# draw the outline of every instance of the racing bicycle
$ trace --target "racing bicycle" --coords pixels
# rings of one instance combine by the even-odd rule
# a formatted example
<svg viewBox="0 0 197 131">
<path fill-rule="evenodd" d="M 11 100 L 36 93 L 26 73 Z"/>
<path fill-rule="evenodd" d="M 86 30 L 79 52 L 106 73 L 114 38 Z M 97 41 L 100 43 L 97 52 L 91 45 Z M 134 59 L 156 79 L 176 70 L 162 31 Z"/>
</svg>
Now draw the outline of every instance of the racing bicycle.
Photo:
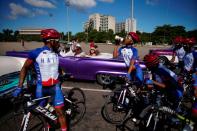
<svg viewBox="0 0 197 131">
<path fill-rule="evenodd" d="M 0 121 L 0 130 L 11 131 L 31 131 L 48 130 L 49 128 L 54 130 L 59 128 L 60 126 L 58 122 L 56 113 L 53 111 L 53 107 L 49 106 L 45 107 L 40 106 L 39 104 L 41 100 L 47 99 L 50 101 L 51 96 L 47 96 L 36 99 L 33 98 L 32 94 L 28 93 L 28 91 L 24 91 L 23 95 L 14 101 L 14 111 Z M 64 93 L 65 103 L 64 112 L 68 123 L 69 129 L 81 121 L 85 114 L 86 110 L 86 99 L 83 91 L 79 88 L 72 88 L 69 92 Z M 46 105 L 50 105 L 49 103 Z"/>
</svg>

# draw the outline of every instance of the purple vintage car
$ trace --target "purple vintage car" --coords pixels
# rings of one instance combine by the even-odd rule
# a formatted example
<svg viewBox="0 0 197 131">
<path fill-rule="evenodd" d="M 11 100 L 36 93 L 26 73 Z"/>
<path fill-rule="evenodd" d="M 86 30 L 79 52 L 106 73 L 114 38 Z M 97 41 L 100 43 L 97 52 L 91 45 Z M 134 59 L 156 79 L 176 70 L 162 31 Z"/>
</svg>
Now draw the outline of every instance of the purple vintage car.
<svg viewBox="0 0 197 131">
<path fill-rule="evenodd" d="M 172 58 L 173 54 L 173 52 L 172 48 L 168 48 L 170 49 L 158 49 L 150 50 L 149 52 L 150 54 L 154 54 L 158 56 L 159 56 L 160 60 L 160 62 L 164 64 L 169 62 Z M 176 63 L 174 64 L 178 63 L 178 59 L 176 55 L 174 63 Z"/>
<path fill-rule="evenodd" d="M 76 79 L 87 80 L 96 80 L 99 84 L 103 85 L 104 84 L 109 84 L 113 82 L 113 81 L 110 76 L 114 76 L 125 75 L 127 71 L 126 67 L 123 60 L 121 60 L 110 58 L 105 58 L 105 56 L 102 58 L 101 56 L 95 57 L 81 57 L 67 56 L 65 57 L 59 56 L 60 66 L 66 73 L 71 75 L 72 77 Z M 25 57 L 29 56 L 28 55 L 28 51 L 18 51 L 20 52 L 13 51 L 10 51 L 6 52 L 7 57 L 8 56 Z M 143 62 L 140 62 L 140 66 L 144 69 L 146 68 Z"/>
</svg>

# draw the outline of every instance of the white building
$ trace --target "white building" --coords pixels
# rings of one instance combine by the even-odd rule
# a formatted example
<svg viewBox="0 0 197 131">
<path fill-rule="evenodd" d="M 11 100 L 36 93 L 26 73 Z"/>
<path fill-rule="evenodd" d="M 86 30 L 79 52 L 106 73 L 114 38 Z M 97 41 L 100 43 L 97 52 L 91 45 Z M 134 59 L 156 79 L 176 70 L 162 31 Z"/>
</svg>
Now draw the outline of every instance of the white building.
<svg viewBox="0 0 197 131">
<path fill-rule="evenodd" d="M 128 18 L 127 20 L 126 18 L 125 25 L 125 31 L 128 32 L 136 32 L 136 20 L 134 18 L 130 19 L 132 18 Z"/>
<path fill-rule="evenodd" d="M 125 22 L 119 22 L 121 23 L 116 23 L 115 29 L 115 33 L 119 33 L 124 30 L 125 30 Z"/>
<path fill-rule="evenodd" d="M 87 29 L 88 26 L 91 26 L 98 31 L 109 31 L 107 30 L 112 29 L 115 33 L 115 17 L 107 15 L 104 15 L 96 13 L 94 14 L 93 14 L 89 16 L 88 25 L 86 23 L 84 26 L 84 30 Z"/>
</svg>

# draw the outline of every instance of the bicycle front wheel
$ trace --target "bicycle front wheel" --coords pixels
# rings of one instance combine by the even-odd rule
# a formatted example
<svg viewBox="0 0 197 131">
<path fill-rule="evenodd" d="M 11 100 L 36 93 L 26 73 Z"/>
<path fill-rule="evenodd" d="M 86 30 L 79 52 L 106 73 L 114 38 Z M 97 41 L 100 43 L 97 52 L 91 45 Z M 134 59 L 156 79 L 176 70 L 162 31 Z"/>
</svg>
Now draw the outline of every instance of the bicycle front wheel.
<svg viewBox="0 0 197 131">
<path fill-rule="evenodd" d="M 40 115 L 36 113 L 30 113 L 29 120 L 27 125 L 27 129 L 25 130 L 30 131 L 45 131 L 49 128 L 48 127 L 46 120 Z"/>
<path fill-rule="evenodd" d="M 14 113 L 13 112 L 7 115 L 2 118 L 1 117 L 0 124 L 0 130 L 3 131 L 19 131 L 20 127 L 23 117 L 24 113 L 23 115 L 23 112 L 20 112 Z"/>
<path fill-rule="evenodd" d="M 71 114 L 69 116 L 69 120 L 70 126 L 74 126 L 76 124 L 81 121 L 85 114 L 86 110 L 86 98 L 84 92 L 79 88 L 73 88 L 69 91 L 68 95 L 68 99 L 73 102 L 72 103 L 70 106 L 71 110 Z"/>
<path fill-rule="evenodd" d="M 108 122 L 112 124 L 118 124 L 116 125 L 121 124 L 123 123 L 121 122 L 124 122 L 128 114 L 128 111 L 127 110 L 118 108 L 118 105 L 111 101 L 107 101 L 102 108 L 101 112 L 104 119 Z"/>
</svg>

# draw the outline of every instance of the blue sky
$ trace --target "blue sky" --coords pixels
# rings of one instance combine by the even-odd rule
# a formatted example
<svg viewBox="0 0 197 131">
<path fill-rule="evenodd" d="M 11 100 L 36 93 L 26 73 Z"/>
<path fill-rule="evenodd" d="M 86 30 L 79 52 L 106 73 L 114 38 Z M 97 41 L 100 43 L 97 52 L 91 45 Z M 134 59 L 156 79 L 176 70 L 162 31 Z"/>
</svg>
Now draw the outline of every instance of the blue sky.
<svg viewBox="0 0 197 131">
<path fill-rule="evenodd" d="M 0 30 L 7 28 L 15 30 L 18 30 L 22 28 L 54 28 L 61 32 L 68 32 L 67 23 L 67 9 L 65 5 L 65 0 L 0 0 Z M 169 24 L 173 26 L 180 25 L 186 27 L 186 31 L 197 29 L 197 0 L 134 0 L 134 17 L 137 21 L 137 30 L 144 32 L 153 32 L 157 26 L 161 26 L 165 24 Z M 125 19 L 131 16 L 131 0 L 67 0 L 70 1 L 69 16 L 69 30 L 74 34 L 77 32 L 83 32 L 82 26 L 85 21 L 87 21 L 89 15 L 94 13 L 98 13 L 107 15 L 111 15 L 115 17 L 117 22 L 125 21 Z"/>
</svg>

